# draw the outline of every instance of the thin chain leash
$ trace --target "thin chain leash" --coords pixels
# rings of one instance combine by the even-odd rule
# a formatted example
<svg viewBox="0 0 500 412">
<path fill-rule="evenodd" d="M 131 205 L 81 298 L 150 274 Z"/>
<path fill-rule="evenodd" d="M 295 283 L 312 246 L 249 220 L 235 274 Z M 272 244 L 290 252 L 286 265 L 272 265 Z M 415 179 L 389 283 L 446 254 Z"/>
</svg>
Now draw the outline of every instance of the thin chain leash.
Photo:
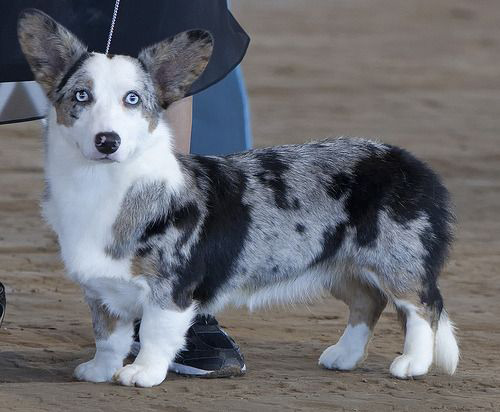
<svg viewBox="0 0 500 412">
<path fill-rule="evenodd" d="M 120 2 L 120 0 L 115 0 L 115 4 L 110 28 L 107 42 L 106 46 L 105 55 L 108 55 L 111 43 L 115 25 L 116 20 Z"/>
</svg>

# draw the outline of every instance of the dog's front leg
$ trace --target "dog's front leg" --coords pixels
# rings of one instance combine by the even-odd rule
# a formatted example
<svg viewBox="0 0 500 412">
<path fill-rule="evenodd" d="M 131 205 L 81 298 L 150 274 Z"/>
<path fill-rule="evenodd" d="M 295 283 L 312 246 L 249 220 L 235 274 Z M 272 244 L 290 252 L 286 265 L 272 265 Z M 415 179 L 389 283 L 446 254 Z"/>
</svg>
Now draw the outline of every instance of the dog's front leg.
<svg viewBox="0 0 500 412">
<path fill-rule="evenodd" d="M 105 306 L 97 299 L 86 297 L 92 314 L 92 320 L 96 344 L 96 352 L 94 358 L 87 362 L 81 364 L 74 370 L 74 376 L 79 380 L 94 382 L 102 382 L 111 381 L 116 371 L 123 366 L 123 360 L 129 353 L 132 341 L 133 333 L 133 318 L 125 318 L 116 316 L 109 312 Z"/>
<path fill-rule="evenodd" d="M 195 313 L 195 305 L 193 304 L 186 309 L 181 309 L 172 304 L 166 308 L 154 302 L 150 301 L 143 306 L 143 315 L 139 333 L 141 348 L 134 362 L 118 370 L 113 379 L 123 385 L 131 386 L 148 387 L 159 385 L 166 377 L 169 365 L 173 360 L 178 351 L 182 349 L 185 342 L 185 335 L 191 323 Z"/>
</svg>

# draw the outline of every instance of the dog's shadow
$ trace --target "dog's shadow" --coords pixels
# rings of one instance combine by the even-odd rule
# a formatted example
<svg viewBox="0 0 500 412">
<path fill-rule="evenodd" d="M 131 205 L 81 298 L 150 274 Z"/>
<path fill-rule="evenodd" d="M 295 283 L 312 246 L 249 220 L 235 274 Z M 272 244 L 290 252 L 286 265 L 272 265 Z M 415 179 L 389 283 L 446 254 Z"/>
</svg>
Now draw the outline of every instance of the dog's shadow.
<svg viewBox="0 0 500 412">
<path fill-rule="evenodd" d="M 25 350 L 23 351 L 0 351 L 0 383 L 7 383 L 46 382 L 68 382 L 73 380 L 72 375 L 73 370 L 83 359 L 76 358 L 74 353 L 64 353 L 47 350 Z"/>
</svg>

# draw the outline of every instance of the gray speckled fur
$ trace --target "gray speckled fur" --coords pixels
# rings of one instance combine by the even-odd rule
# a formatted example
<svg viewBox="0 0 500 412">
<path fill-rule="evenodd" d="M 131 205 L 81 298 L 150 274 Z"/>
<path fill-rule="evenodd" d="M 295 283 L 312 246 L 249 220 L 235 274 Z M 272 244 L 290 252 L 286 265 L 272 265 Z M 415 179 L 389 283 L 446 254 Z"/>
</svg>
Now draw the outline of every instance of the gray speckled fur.
<svg viewBox="0 0 500 412">
<path fill-rule="evenodd" d="M 91 312 L 94 335 L 96 340 L 104 340 L 109 337 L 115 327 L 118 318 L 112 315 L 102 302 L 94 298 L 86 296 L 86 301 L 88 304 Z"/>
</svg>

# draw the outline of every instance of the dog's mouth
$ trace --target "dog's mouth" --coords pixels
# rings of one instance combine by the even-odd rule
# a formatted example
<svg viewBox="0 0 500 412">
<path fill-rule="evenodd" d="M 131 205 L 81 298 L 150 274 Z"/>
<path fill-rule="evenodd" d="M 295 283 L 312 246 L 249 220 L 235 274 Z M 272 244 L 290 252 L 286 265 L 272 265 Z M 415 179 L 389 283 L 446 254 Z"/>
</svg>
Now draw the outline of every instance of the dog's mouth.
<svg viewBox="0 0 500 412">
<path fill-rule="evenodd" d="M 102 157 L 94 159 L 95 161 L 103 163 L 114 163 L 118 161 L 116 160 L 111 158 L 107 155 Z"/>
</svg>

